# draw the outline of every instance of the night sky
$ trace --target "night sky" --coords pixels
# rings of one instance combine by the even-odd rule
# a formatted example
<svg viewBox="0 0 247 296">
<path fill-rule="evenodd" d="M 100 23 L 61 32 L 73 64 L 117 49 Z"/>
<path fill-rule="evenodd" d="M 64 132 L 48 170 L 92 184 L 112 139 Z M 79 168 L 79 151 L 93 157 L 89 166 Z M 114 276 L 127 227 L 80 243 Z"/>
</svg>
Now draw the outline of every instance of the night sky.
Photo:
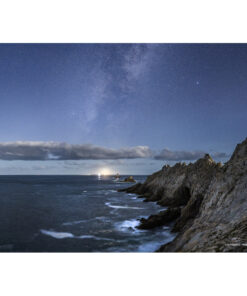
<svg viewBox="0 0 247 296">
<path fill-rule="evenodd" d="M 247 114 L 247 45 L 229 44 L 9 44 L 1 44 L 0 49 L 0 174 L 93 174 L 98 173 L 149 174 L 159 169 L 166 163 L 172 164 L 178 161 L 194 161 L 206 153 L 212 154 L 216 161 L 226 161 L 236 145 L 246 138 Z"/>
</svg>

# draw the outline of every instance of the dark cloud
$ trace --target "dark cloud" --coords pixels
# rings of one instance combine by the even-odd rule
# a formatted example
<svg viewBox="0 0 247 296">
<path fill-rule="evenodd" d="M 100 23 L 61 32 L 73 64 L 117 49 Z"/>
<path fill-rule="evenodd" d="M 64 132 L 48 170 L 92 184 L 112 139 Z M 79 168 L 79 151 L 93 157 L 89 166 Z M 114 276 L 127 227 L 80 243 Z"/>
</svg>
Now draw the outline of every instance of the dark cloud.
<svg viewBox="0 0 247 296">
<path fill-rule="evenodd" d="M 219 159 L 224 158 L 230 157 L 230 155 L 225 153 L 226 152 L 215 152 L 211 154 L 213 158 Z"/>
<path fill-rule="evenodd" d="M 206 152 L 200 151 L 172 151 L 168 149 L 163 149 L 159 154 L 154 156 L 155 159 L 158 160 L 177 161 L 191 161 L 196 160 L 204 156 Z M 218 158 L 223 158 L 227 157 L 227 154 L 223 152 L 215 152 L 211 154 L 212 157 L 217 159 Z"/>
<path fill-rule="evenodd" d="M 65 143 L 47 142 L 22 142 L 20 141 L 18 142 L 0 143 L 0 159 L 5 160 L 96 160 L 113 159 L 111 160 L 120 159 L 125 159 L 146 158 L 151 156 L 151 150 L 146 146 L 139 146 L 128 148 L 113 149 L 101 147 L 96 146 L 88 144 L 80 145 L 74 145 Z"/>
<path fill-rule="evenodd" d="M 126 148 L 114 149 L 96 146 L 89 144 L 75 145 L 66 143 L 48 142 L 25 142 L 19 141 L 17 142 L 12 142 L 0 143 L 0 159 L 5 160 L 83 160 L 110 160 L 114 161 L 124 159 L 132 159 L 153 158 L 157 160 L 178 161 L 191 161 L 196 160 L 204 156 L 205 152 L 201 151 L 172 151 L 168 149 L 164 149 L 158 154 L 154 154 L 148 146 L 139 146 Z M 215 152 L 211 154 L 215 159 L 226 158 L 228 154 L 221 152 Z"/>
</svg>

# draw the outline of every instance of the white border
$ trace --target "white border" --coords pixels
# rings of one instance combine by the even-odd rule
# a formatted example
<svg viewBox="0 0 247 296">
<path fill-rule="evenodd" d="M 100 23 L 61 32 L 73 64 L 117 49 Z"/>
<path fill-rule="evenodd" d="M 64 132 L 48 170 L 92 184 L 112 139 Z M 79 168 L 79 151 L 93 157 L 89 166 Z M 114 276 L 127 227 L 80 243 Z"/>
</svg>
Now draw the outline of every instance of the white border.
<svg viewBox="0 0 247 296">
<path fill-rule="evenodd" d="M 5 296 L 20 295 L 44 296 L 82 295 L 90 296 L 101 295 L 112 295 L 116 296 L 136 295 L 140 296 L 161 295 L 205 296 L 212 295 L 243 295 L 246 289 L 246 274 L 245 269 L 247 258 L 245 254 L 147 254 L 48 254 L 0 254 L 1 264 L 0 274 L 1 278 L 0 293 Z"/>
<path fill-rule="evenodd" d="M 245 1 L 189 0 L 156 1 L 138 0 L 140 1 L 129 0 L 122 1 L 104 0 L 77 1 L 51 0 L 35 1 L 25 0 L 0 1 L 0 42 L 78 42 L 82 43 L 103 42 L 198 42 L 246 42 L 246 6 Z M 142 295 L 197 295 L 241 295 L 245 292 L 246 268 L 246 254 L 0 254 L 1 267 L 0 272 L 1 280 L 0 289 L 1 295 L 7 296 L 11 295 L 43 295 L 84 295 L 88 296 L 95 295 Z"/>
<path fill-rule="evenodd" d="M 0 42 L 78 42 L 92 43 L 113 42 L 129 42 L 133 43 L 148 42 L 235 42 L 246 42 L 246 1 L 238 0 L 233 1 L 225 0 L 209 0 L 205 1 L 195 0 L 127 0 L 123 1 L 117 0 L 45 0 L 41 1 L 25 0 L 0 1 L 0 25 L 1 31 Z"/>
</svg>

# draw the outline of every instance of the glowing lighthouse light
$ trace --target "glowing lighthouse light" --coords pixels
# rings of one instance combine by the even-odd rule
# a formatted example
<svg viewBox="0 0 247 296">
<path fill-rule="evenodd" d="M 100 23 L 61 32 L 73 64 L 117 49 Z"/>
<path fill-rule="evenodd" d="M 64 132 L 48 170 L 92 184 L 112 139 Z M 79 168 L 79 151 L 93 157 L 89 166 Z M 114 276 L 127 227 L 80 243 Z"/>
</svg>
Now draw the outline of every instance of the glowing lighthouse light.
<svg viewBox="0 0 247 296">
<path fill-rule="evenodd" d="M 98 177 L 101 177 L 103 175 L 111 175 L 112 173 L 110 169 L 108 168 L 102 168 L 98 174 Z"/>
</svg>

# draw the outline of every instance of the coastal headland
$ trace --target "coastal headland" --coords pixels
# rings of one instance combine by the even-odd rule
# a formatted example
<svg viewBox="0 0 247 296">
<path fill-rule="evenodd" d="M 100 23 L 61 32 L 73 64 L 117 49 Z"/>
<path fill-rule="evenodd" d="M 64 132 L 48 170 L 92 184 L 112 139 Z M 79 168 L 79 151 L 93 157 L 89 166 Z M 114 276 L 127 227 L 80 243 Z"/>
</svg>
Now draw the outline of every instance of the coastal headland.
<svg viewBox="0 0 247 296">
<path fill-rule="evenodd" d="M 157 251 L 162 252 L 247 252 L 247 137 L 242 143 L 237 145 L 229 161 L 223 165 L 214 161 L 209 154 L 207 154 L 192 164 L 178 163 L 173 166 L 166 165 L 159 171 L 149 176 L 143 184 L 139 183 L 131 187 L 118 190 L 137 194 L 144 199 L 145 202 L 156 202 L 160 205 L 166 208 L 158 214 L 152 215 L 146 219 L 142 218 L 138 227 L 141 229 L 148 229 L 168 225 L 172 227 L 172 232 L 177 234 L 176 238 L 171 242 L 160 247 Z"/>
</svg>

